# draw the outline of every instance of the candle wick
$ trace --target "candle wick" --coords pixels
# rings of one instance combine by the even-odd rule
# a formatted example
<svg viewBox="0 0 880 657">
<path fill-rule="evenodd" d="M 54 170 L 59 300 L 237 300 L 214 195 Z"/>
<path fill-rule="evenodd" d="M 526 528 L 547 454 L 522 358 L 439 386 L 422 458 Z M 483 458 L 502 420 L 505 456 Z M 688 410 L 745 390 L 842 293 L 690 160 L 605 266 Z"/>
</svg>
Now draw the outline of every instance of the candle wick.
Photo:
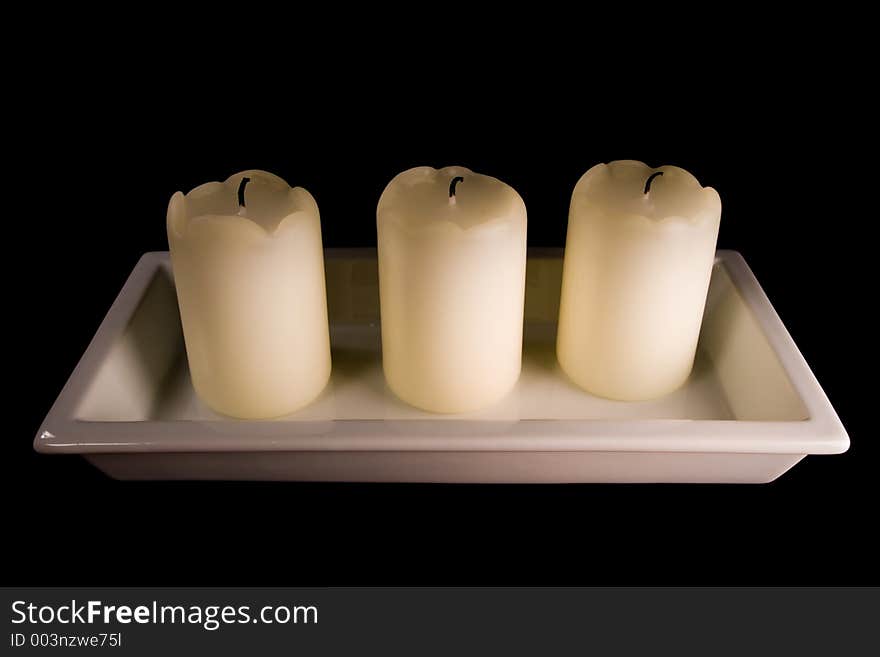
<svg viewBox="0 0 880 657">
<path fill-rule="evenodd" d="M 237 193 L 238 197 L 238 203 L 240 207 L 245 207 L 245 198 L 244 194 L 247 183 L 251 181 L 249 177 L 243 177 L 240 182 Z"/>
<path fill-rule="evenodd" d="M 465 179 L 461 176 L 457 176 L 452 178 L 449 188 L 449 196 L 452 202 L 454 202 L 455 198 L 456 187 L 458 183 L 463 181 Z"/>
<path fill-rule="evenodd" d="M 654 178 L 664 175 L 662 171 L 659 172 L 656 172 L 649 176 L 645 184 L 644 190 L 644 194 L 647 195 L 650 190 L 651 184 Z"/>
</svg>

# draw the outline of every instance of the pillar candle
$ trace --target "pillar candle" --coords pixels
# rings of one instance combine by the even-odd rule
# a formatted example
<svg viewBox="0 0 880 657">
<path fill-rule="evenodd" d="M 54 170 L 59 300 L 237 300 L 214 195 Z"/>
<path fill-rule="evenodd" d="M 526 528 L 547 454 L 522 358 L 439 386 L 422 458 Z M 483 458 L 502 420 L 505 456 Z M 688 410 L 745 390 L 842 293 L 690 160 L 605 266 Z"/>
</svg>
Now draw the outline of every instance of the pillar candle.
<svg viewBox="0 0 880 657">
<path fill-rule="evenodd" d="M 595 395 L 620 400 L 636 400 L 660 397 L 678 388 L 688 377 L 693 364 L 714 257 L 721 212 L 720 195 L 712 188 L 703 188 L 694 176 L 679 167 L 665 166 L 654 169 L 639 161 L 618 161 L 594 166 L 578 181 L 571 199 L 564 263 L 556 355 L 562 368 L 575 383 Z"/>
<path fill-rule="evenodd" d="M 308 404 L 322 391 L 329 377 L 331 366 L 321 233 L 318 206 L 308 191 L 299 187 L 291 188 L 283 179 L 261 170 L 239 172 L 225 181 L 205 183 L 186 194 L 177 191 L 171 199 L 167 215 L 168 238 L 186 348 L 194 388 L 206 405 L 223 414 L 243 418 L 265 418 L 288 414 Z"/>
<path fill-rule="evenodd" d="M 462 167 L 417 167 L 399 174 L 386 187 L 377 207 L 377 220 L 383 366 L 387 384 L 398 397 L 417 407 L 439 413 L 466 412 L 484 407 L 504 397 L 517 381 L 521 366 L 523 310 L 526 260 L 526 208 L 519 194 L 505 183 Z"/>
</svg>

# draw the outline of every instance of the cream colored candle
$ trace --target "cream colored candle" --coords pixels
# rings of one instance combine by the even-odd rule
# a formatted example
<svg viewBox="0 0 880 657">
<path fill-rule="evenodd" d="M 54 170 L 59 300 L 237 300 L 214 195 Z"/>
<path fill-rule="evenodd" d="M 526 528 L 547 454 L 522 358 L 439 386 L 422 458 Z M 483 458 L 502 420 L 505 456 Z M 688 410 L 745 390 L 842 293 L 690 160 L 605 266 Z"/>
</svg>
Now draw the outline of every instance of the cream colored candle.
<svg viewBox="0 0 880 657">
<path fill-rule="evenodd" d="M 679 167 L 665 166 L 655 169 L 637 161 L 619 161 L 594 166 L 578 181 L 572 196 L 565 253 L 557 347 L 558 362 L 573 381 L 591 393 L 612 399 L 637 400 L 659 397 L 676 389 L 686 380 L 692 369 L 714 257 L 721 212 L 720 197 L 713 188 L 703 188 L 694 176 Z"/>
<path fill-rule="evenodd" d="M 383 366 L 388 386 L 403 400 L 419 408 L 442 413 L 464 412 L 487 406 L 505 396 L 517 381 L 521 366 L 522 332 L 526 257 L 526 206 L 513 188 L 496 179 L 459 167 L 417 167 L 399 174 L 387 185 L 378 203 L 377 218 Z"/>
<path fill-rule="evenodd" d="M 208 406 L 223 414 L 243 418 L 268 418 L 290 413 L 308 404 L 322 391 L 329 377 L 331 367 L 321 231 L 318 207 L 313 197 L 302 187 L 291 188 L 283 179 L 266 172 L 254 170 L 237 173 L 223 182 L 209 182 L 185 194 L 176 192 L 168 205 L 167 224 L 172 263 L 192 381 L 199 396 Z"/>
</svg>

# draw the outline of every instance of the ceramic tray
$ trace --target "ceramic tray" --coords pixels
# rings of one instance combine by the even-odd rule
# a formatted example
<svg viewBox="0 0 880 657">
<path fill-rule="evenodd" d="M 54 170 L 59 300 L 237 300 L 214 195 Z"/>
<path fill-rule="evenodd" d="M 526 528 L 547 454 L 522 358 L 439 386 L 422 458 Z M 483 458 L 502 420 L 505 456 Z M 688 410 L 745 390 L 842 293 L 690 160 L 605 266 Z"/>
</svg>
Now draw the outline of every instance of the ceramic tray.
<svg viewBox="0 0 880 657">
<path fill-rule="evenodd" d="M 560 250 L 531 250 L 528 265 L 522 377 L 513 392 L 497 405 L 473 414 L 437 415 L 417 410 L 398 400 L 385 385 L 381 367 L 376 251 L 329 249 L 325 255 L 334 370 L 328 387 L 312 405 L 288 417 L 270 421 L 240 421 L 216 415 L 199 402 L 190 383 L 168 253 L 148 253 L 141 258 L 38 432 L 34 445 L 40 453 L 79 453 L 112 477 L 123 479 L 216 479 L 445 482 L 770 482 L 809 454 L 840 454 L 850 442 L 831 405 L 742 257 L 734 251 L 717 252 L 695 369 L 686 386 L 665 398 L 644 402 L 615 402 L 591 396 L 568 381 L 555 360 L 554 347 L 562 265 Z"/>
</svg>

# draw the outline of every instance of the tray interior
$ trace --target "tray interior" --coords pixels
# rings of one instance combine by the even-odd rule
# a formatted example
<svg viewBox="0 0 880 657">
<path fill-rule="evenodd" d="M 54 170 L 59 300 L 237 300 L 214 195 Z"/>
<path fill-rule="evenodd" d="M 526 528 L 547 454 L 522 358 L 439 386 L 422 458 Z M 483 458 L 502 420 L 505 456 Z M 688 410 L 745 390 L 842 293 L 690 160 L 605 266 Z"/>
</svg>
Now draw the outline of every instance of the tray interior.
<svg viewBox="0 0 880 657">
<path fill-rule="evenodd" d="M 503 420 L 548 419 L 640 419 L 788 421 L 808 419 L 807 411 L 752 313 L 729 276 L 722 258 L 715 264 L 695 368 L 686 386 L 663 398 L 644 402 L 617 402 L 591 396 L 568 381 L 557 364 L 554 350 L 562 264 L 559 255 L 530 255 L 528 264 L 522 378 L 509 396 L 491 408 L 463 415 L 436 415 L 415 409 L 397 399 L 385 386 L 381 365 L 377 269 L 375 253 L 327 253 L 326 266 L 333 366 L 331 381 L 320 397 L 308 407 L 283 419 L 291 421 L 339 420 L 472 419 Z M 172 275 L 167 263 L 158 268 L 124 331 L 113 344 L 78 405 L 76 416 L 80 421 L 195 421 L 222 418 L 199 402 L 189 378 Z"/>
</svg>

